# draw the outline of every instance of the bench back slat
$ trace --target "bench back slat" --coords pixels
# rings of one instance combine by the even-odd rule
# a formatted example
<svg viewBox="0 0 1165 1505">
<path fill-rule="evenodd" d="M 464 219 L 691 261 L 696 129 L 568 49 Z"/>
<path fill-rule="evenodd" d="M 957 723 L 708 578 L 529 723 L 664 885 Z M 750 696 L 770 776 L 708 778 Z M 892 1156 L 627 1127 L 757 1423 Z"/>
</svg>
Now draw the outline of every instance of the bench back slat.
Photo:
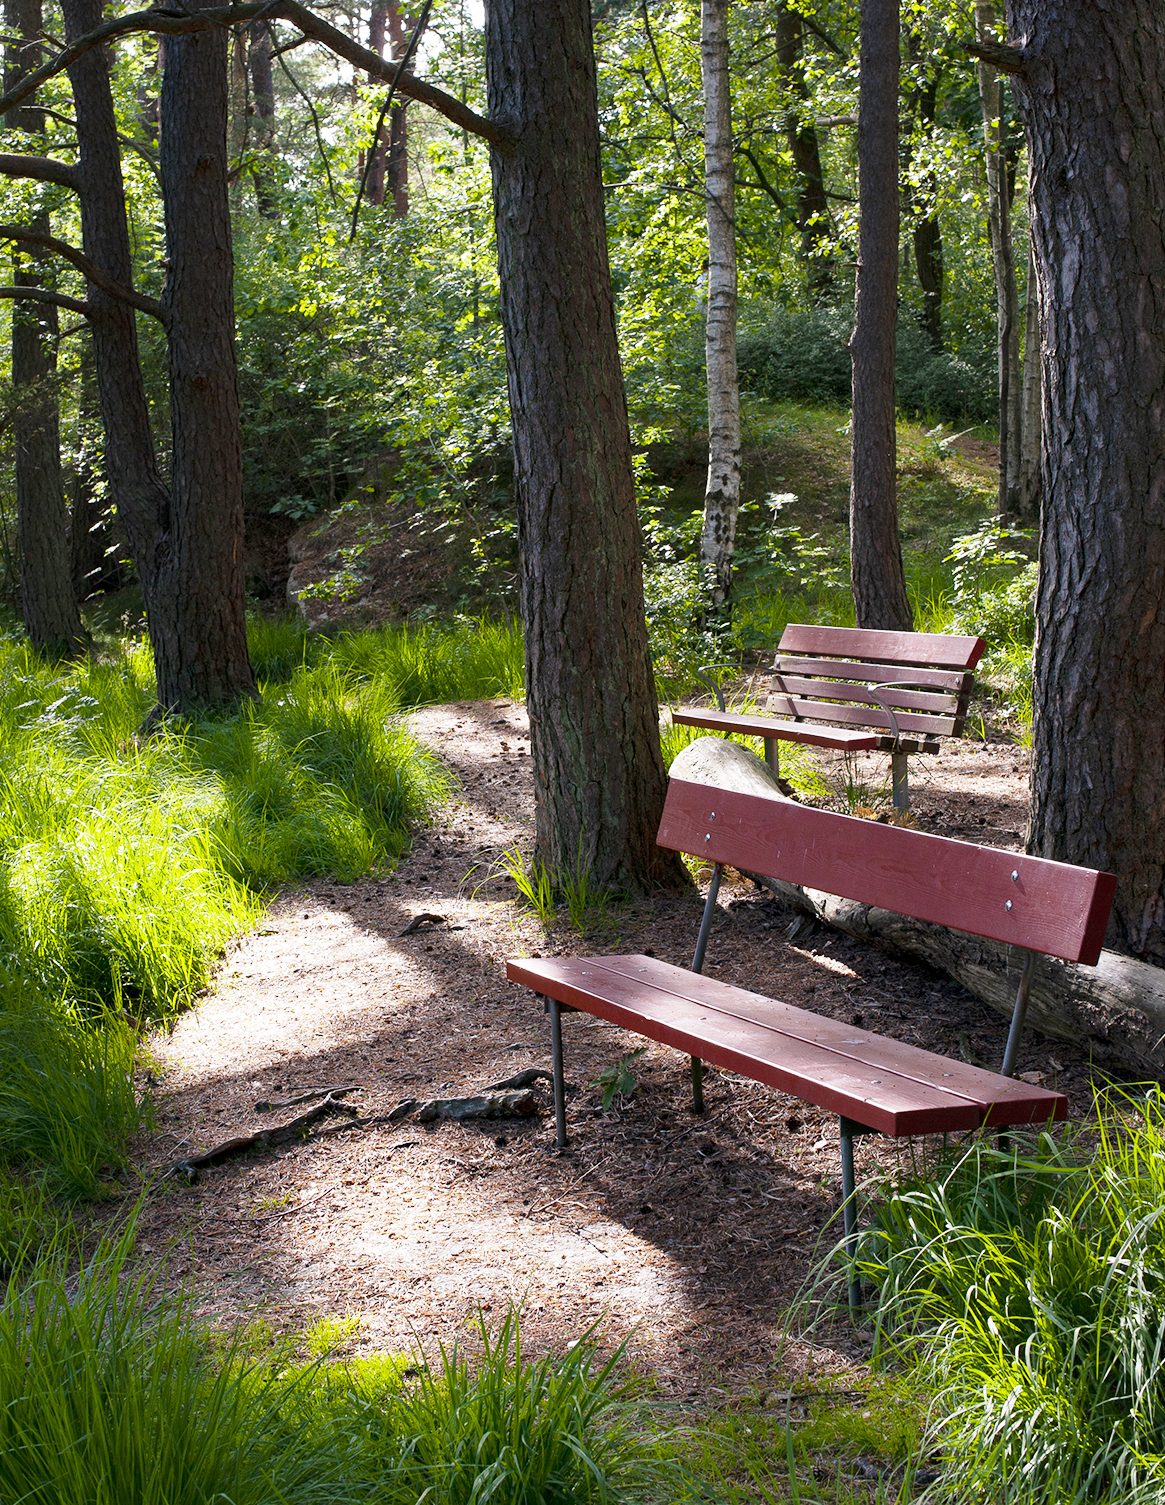
<svg viewBox="0 0 1165 1505">
<path fill-rule="evenodd" d="M 661 846 L 970 933 L 1076 962 L 1095 964 L 1100 953 L 1117 880 L 1111 874 L 814 809 L 783 798 L 742 793 L 671 779 L 658 837 Z"/>
<path fill-rule="evenodd" d="M 935 692 L 928 689 L 893 687 L 873 693 L 867 685 L 843 680 L 825 680 L 781 673 L 778 677 L 774 695 L 787 694 L 856 705 L 880 711 L 887 705 L 899 710 L 936 714 L 952 720 L 959 712 L 959 697 L 942 691 Z"/>
<path fill-rule="evenodd" d="M 884 708 L 831 701 L 827 702 L 774 690 L 768 708 L 769 713 L 809 721 L 875 729 L 892 738 L 890 717 Z M 900 710 L 895 707 L 895 716 L 902 730 L 920 734 L 937 736 L 958 734 L 960 718 Z"/>
<path fill-rule="evenodd" d="M 971 671 L 936 669 L 925 665 L 915 674 L 915 667 L 899 662 L 881 663 L 870 660 L 807 657 L 781 654 L 774 662 L 773 670 L 784 675 L 804 675 L 820 678 L 871 684 L 916 678 L 933 689 L 957 697 L 967 692 L 972 680 Z"/>
<path fill-rule="evenodd" d="M 800 624 L 788 624 L 778 647 L 779 654 L 812 654 L 851 659 L 870 659 L 902 665 L 913 665 L 969 671 L 975 667 L 985 649 L 985 642 L 981 637 L 907 632 L 884 632 L 867 629 L 811 626 Z"/>
</svg>

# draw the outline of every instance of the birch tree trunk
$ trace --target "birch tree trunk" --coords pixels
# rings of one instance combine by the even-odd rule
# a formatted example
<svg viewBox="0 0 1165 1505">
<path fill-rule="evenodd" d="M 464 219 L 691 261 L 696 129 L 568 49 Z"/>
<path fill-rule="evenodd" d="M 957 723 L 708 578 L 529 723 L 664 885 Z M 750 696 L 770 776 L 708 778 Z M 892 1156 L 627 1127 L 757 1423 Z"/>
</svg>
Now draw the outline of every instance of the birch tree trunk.
<svg viewBox="0 0 1165 1505">
<path fill-rule="evenodd" d="M 1019 310 L 1011 227 L 1011 201 L 1003 138 L 1003 93 L 998 74 L 988 62 L 979 61 L 977 71 L 983 124 L 988 205 L 988 219 L 996 299 L 999 460 L 998 512 L 1001 517 L 1019 516 L 1022 392 L 1019 376 Z M 987 44 L 997 42 L 995 0 L 975 0 L 975 24 L 977 41 Z"/>
<path fill-rule="evenodd" d="M 729 0 L 703 0 L 701 11 L 701 55 L 704 101 L 705 189 L 709 255 L 705 350 L 708 394 L 709 452 L 700 558 L 709 576 L 713 616 L 730 614 L 735 536 L 740 497 L 741 451 L 739 385 L 736 354 L 737 310 L 734 174 L 727 21 Z"/>
<path fill-rule="evenodd" d="M 1035 655 L 1031 851 L 1110 870 L 1119 877 L 1110 941 L 1157 965 L 1165 960 L 1165 479 L 1165 103 L 1165 16 L 1155 0 L 1009 0 L 1008 15 L 1018 57 L 1015 93 L 1027 132 L 1031 165 L 1033 246 L 1043 323 L 1044 391 L 1043 509 Z"/>
<path fill-rule="evenodd" d="M 897 514 L 895 368 L 899 208 L 898 167 L 898 88 L 900 56 L 898 0 L 866 0 L 862 6 L 858 146 L 859 172 L 859 257 L 856 280 L 854 328 L 850 343 L 853 372 L 852 467 L 850 506 L 851 579 L 858 627 L 907 631 L 914 625 L 905 587 Z"/>
<path fill-rule="evenodd" d="M 656 696 L 648 649 L 627 411 L 618 354 L 604 223 L 594 61 L 589 0 L 491 0 L 486 13 L 487 85 L 491 119 L 515 139 L 511 150 L 492 150 L 494 205 L 514 450 L 520 550 L 520 581 L 536 806 L 536 857 L 557 877 L 581 870 L 596 884 L 640 891 L 658 878 L 679 881 L 683 869 L 654 841 L 665 790 Z"/>
</svg>

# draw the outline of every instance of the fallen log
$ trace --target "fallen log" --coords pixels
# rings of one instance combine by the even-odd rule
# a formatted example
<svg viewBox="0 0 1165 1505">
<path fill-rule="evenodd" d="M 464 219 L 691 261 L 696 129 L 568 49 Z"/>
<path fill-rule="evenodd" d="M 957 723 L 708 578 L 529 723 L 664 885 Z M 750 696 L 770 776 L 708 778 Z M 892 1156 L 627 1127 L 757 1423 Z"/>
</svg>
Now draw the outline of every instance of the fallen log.
<svg viewBox="0 0 1165 1505">
<path fill-rule="evenodd" d="M 1106 949 L 1097 967 L 1087 968 L 1041 956 L 1036 964 L 1027 1018 L 1029 1025 L 1052 1037 L 1068 1040 L 1090 1053 L 1097 1064 L 1128 1079 L 1165 1079 L 1165 970 Z M 994 1010 L 1010 1017 L 1019 974 L 1004 946 L 833 896 L 752 875 L 755 881 L 795 909 L 852 936 L 917 958 L 952 977 Z M 672 765 L 672 774 L 691 781 L 776 799 L 784 798 L 765 762 L 744 748 L 720 738 L 702 738 L 683 750 Z"/>
</svg>

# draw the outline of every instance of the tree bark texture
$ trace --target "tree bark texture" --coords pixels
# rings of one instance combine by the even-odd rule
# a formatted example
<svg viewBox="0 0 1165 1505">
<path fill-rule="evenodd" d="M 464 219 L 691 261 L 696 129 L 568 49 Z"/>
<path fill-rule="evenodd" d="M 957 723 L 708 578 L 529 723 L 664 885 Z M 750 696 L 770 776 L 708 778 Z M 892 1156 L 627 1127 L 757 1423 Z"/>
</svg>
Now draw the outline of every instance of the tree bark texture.
<svg viewBox="0 0 1165 1505">
<path fill-rule="evenodd" d="M 701 56 L 704 104 L 705 190 L 709 258 L 705 345 L 708 399 L 709 447 L 700 559 L 710 577 L 712 615 L 725 614 L 731 598 L 735 538 L 741 486 L 741 438 L 739 385 L 736 350 L 737 318 L 737 268 L 735 238 L 734 170 L 727 19 L 729 0 L 703 0 L 701 11 Z"/>
<path fill-rule="evenodd" d="M 862 0 L 858 148 L 859 174 L 859 253 L 855 298 L 855 323 L 850 345 L 853 372 L 852 461 L 850 508 L 851 578 L 858 627 L 907 631 L 914 625 L 905 586 L 897 515 L 895 365 L 899 213 L 898 164 L 898 88 L 900 57 L 898 0 Z"/>
<path fill-rule="evenodd" d="M 486 15 L 488 93 L 491 118 L 517 140 L 512 152 L 493 151 L 494 201 L 518 501 L 521 591 L 536 802 L 536 856 L 555 876 L 583 868 L 597 884 L 642 889 L 652 877 L 678 877 L 678 865 L 654 843 L 666 784 L 659 744 L 657 703 L 648 650 L 626 403 L 619 364 L 602 203 L 595 74 L 588 0 L 490 0 Z"/>
<path fill-rule="evenodd" d="M 166 586 L 177 606 L 173 632 L 152 631 L 160 706 L 166 710 L 230 703 L 255 692 L 246 646 L 241 432 L 234 337 L 233 274 L 227 151 L 228 82 L 226 34 L 218 29 L 170 39 L 162 88 L 160 157 L 169 271 L 163 300 L 167 321 L 172 430 L 171 535 Z"/>
<path fill-rule="evenodd" d="M 15 399 L 14 426 L 18 548 L 21 614 L 31 642 L 39 651 L 68 658 L 82 651 L 86 640 L 72 584 L 68 522 L 60 453 L 59 399 L 56 378 L 57 311 L 51 303 L 19 298 L 12 303 L 11 373 Z M 17 75 L 39 65 L 41 49 L 42 11 L 40 0 L 6 0 L 6 19 L 15 39 L 7 47 L 8 72 Z M 52 274 L 46 260 L 14 251 L 14 286 L 52 287 Z M 43 136 L 44 112 L 34 105 L 15 111 L 8 123 L 35 138 Z M 42 235 L 51 232 L 48 214 L 36 212 L 28 224 Z"/>
<path fill-rule="evenodd" d="M 1003 90 L 998 73 L 990 63 L 979 60 L 977 70 L 983 126 L 989 236 L 991 245 L 996 306 L 997 370 L 999 457 L 998 511 L 1001 517 L 1020 516 L 1020 467 L 1022 451 L 1022 387 L 1019 375 L 1019 300 L 1012 241 L 1011 194 L 1004 143 Z M 996 43 L 996 0 L 975 0 L 975 35 L 980 44 Z"/>
<path fill-rule="evenodd" d="M 1037 960 L 1027 1019 L 1031 1027 L 1089 1050 L 1097 1063 L 1135 1078 L 1165 1078 L 1165 970 L 1106 950 L 1095 969 L 1044 957 Z M 914 957 L 947 974 L 1002 1016 L 1011 1016 L 1020 968 L 1005 946 L 824 893 L 765 878 L 754 879 L 800 912 L 850 935 Z M 673 777 L 776 799 L 783 798 L 766 763 L 740 746 L 719 738 L 699 738 L 684 749 L 672 764 Z M 1032 1055 L 1032 1066 L 1040 1065 L 1038 1055 Z"/>
<path fill-rule="evenodd" d="M 1029 139 L 1033 241 L 1043 327 L 1044 397 L 1043 514 L 1035 660 L 1031 851 L 1111 870 L 1119 880 L 1110 940 L 1121 948 L 1158 963 L 1165 959 L 1165 232 L 1165 11 L 1153 0 L 1009 0 L 1009 27 L 1025 61 L 1014 87 Z"/>
</svg>

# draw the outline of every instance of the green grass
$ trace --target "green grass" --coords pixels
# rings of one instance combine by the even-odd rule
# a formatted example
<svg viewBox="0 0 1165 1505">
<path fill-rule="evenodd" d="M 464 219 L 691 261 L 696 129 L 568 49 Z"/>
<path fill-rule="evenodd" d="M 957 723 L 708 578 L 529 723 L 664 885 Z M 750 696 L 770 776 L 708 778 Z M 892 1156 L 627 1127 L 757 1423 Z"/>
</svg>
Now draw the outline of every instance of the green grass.
<svg viewBox="0 0 1165 1505">
<path fill-rule="evenodd" d="M 81 1257 L 77 1239 L 66 1229 L 15 1256 L 0 1309 L 0 1498 L 40 1505 L 133 1501 L 135 1505 L 269 1505 L 341 1505 L 486 1505 L 564 1505 L 568 1502 L 675 1502 L 692 1497 L 676 1446 L 643 1393 L 624 1373 L 620 1352 L 601 1357 L 592 1331 L 560 1352 L 529 1361 L 522 1352 L 517 1314 L 509 1311 L 494 1334 L 480 1325 L 477 1358 L 447 1347 L 432 1369 L 418 1356 L 330 1362 L 331 1345 L 307 1363 L 296 1359 L 286 1342 L 258 1350 L 249 1332 L 214 1336 L 197 1323 L 185 1296 L 167 1294 L 157 1273 L 133 1263 L 133 1224 Z"/>
<path fill-rule="evenodd" d="M 1165 1497 L 1165 1103 L 1155 1087 L 1140 1105 L 1113 1096 L 1105 1103 L 1097 1147 L 1051 1139 L 978 1142 L 939 1179 L 903 1188 L 885 1204 L 861 1254 L 862 1275 L 879 1290 L 878 1321 L 885 1351 L 915 1364 L 937 1395 L 928 1445 L 941 1457 L 940 1477 L 927 1497 L 960 1505 L 1005 1497 L 1011 1505 L 1110 1505 Z"/>
</svg>

